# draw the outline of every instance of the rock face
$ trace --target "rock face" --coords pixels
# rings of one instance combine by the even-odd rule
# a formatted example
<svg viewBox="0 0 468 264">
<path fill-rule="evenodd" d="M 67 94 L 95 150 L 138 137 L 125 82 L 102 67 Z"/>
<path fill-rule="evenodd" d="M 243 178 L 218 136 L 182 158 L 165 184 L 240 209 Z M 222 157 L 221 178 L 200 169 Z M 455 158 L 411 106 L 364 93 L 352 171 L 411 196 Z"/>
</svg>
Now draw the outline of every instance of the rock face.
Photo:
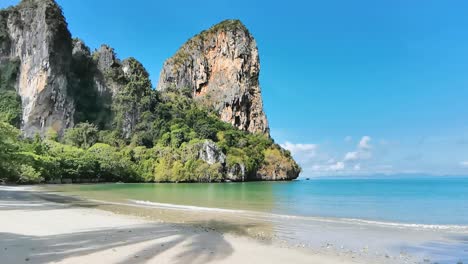
<svg viewBox="0 0 468 264">
<path fill-rule="evenodd" d="M 231 166 L 227 166 L 227 179 L 231 180 L 232 181 L 245 181 L 248 179 L 247 170 L 245 164 L 241 163 L 240 164 L 236 163 Z"/>
<path fill-rule="evenodd" d="M 121 109 L 122 115 L 122 120 L 121 129 L 125 138 L 129 139 L 135 130 L 138 123 L 141 119 L 144 112 L 149 111 L 151 103 L 149 99 L 151 95 L 152 85 L 149 79 L 149 74 L 140 62 L 133 58 L 123 60 L 121 68 L 122 73 L 121 77 L 117 78 L 122 86 L 116 93 L 114 90 L 114 101 L 118 102 L 126 108 Z M 132 96 L 130 100 L 124 95 L 129 93 L 131 90 Z M 117 112 L 118 116 L 119 110 L 117 109 L 113 109 Z M 121 90 L 124 93 L 120 93 Z"/>
<path fill-rule="evenodd" d="M 108 93 L 114 96 L 122 86 L 116 79 L 111 77 L 112 72 L 122 72 L 122 63 L 117 57 L 114 49 L 106 45 L 102 45 L 97 51 L 93 53 L 93 58 L 97 66 L 98 72 L 95 76 L 95 83 L 98 90 L 101 94 Z"/>
<path fill-rule="evenodd" d="M 18 93 L 21 98 L 23 112 L 22 117 L 22 128 L 26 135 L 30 136 L 36 133 L 43 133 L 48 127 L 60 132 L 73 125 L 74 104 L 67 91 L 69 80 L 68 75 L 72 58 L 72 44 L 70 34 L 60 8 L 51 0 L 23 0 L 18 6 L 0 11 L 0 60 L 19 60 L 19 72 L 16 87 Z"/>
<path fill-rule="evenodd" d="M 255 40 L 244 25 L 238 20 L 226 20 L 199 34 L 188 41 L 178 50 L 176 54 L 165 62 L 159 78 L 158 90 L 162 90 L 174 88 L 179 89 L 188 89 L 195 99 L 206 106 L 215 110 L 219 115 L 220 119 L 240 129 L 254 133 L 270 134 L 268 124 L 264 111 L 259 83 L 259 77 L 260 67 L 258 51 Z"/>
<path fill-rule="evenodd" d="M 160 137 L 169 133 L 162 126 L 171 124 L 165 119 L 178 117 L 171 109 L 157 108 L 162 94 L 154 92 L 148 73 L 141 63 L 133 58 L 119 60 L 111 47 L 104 45 L 92 53 L 81 39 L 72 39 L 60 7 L 52 0 L 22 0 L 20 4 L 0 11 L 0 101 L 0 110 L 7 109 L 9 123 L 20 126 L 25 136 L 46 135 L 49 129 L 56 131 L 60 137 L 66 129 L 83 122 L 94 124 L 103 134 L 113 138 L 126 145 L 153 146 L 160 139 L 147 131 L 165 132 Z M 184 44 L 174 56 L 166 61 L 160 76 L 158 90 L 180 90 L 177 95 L 191 97 L 196 103 L 216 113 L 222 121 L 229 123 L 241 130 L 256 134 L 253 138 L 266 139 L 269 145 L 254 152 L 244 152 L 245 145 L 223 145 L 213 137 L 209 140 L 197 138 L 187 160 L 203 161 L 199 168 L 212 168 L 206 175 L 219 179 L 235 181 L 264 180 L 289 180 L 297 178 L 300 169 L 288 152 L 283 150 L 269 138 L 269 126 L 264 112 L 259 82 L 260 63 L 256 42 L 244 25 L 239 20 L 226 20 L 197 35 Z M 173 146 L 171 155 L 182 155 L 178 148 Z M 164 123 L 157 119 L 164 115 Z"/>
<path fill-rule="evenodd" d="M 101 128 L 109 128 L 111 120 L 112 102 L 120 89 L 121 91 L 133 76 L 127 60 L 121 62 L 117 57 L 113 49 L 105 44 L 92 54 L 88 47 L 79 39 L 72 39 L 60 7 L 52 0 L 23 0 L 19 5 L 0 11 L 0 64 L 4 65 L 8 64 L 17 65 L 17 79 L 14 86 L 21 100 L 22 107 L 21 128 L 25 135 L 29 137 L 39 134 L 44 135 L 50 128 L 61 134 L 68 128 L 79 122 L 91 122 L 96 124 Z M 122 125 L 123 132 L 127 137 L 131 133 L 140 112 L 131 109 Z"/>
<path fill-rule="evenodd" d="M 213 141 L 209 140 L 205 140 L 199 147 L 198 157 L 202 160 L 206 162 L 211 165 L 215 163 L 219 163 L 223 165 L 226 163 L 226 156 L 222 151 Z"/>
<path fill-rule="evenodd" d="M 149 74 L 140 62 L 133 58 L 128 58 L 122 61 L 118 59 L 113 48 L 103 44 L 99 49 L 92 54 L 93 63 L 97 66 L 94 72 L 94 89 L 98 91 L 98 97 L 110 104 L 113 102 L 119 102 L 120 105 L 125 104 L 126 109 L 120 109 L 125 111 L 120 111 L 120 119 L 122 122 L 118 124 L 124 137 L 129 140 L 143 112 L 149 108 L 149 102 L 143 102 L 142 98 L 147 97 L 152 89 L 152 85 L 149 79 Z M 134 97 L 130 100 L 121 97 L 121 93 L 129 89 L 134 90 Z M 113 113 L 119 115 L 119 109 L 111 109 L 116 113 Z M 131 87 L 137 83 L 139 87 Z"/>
</svg>

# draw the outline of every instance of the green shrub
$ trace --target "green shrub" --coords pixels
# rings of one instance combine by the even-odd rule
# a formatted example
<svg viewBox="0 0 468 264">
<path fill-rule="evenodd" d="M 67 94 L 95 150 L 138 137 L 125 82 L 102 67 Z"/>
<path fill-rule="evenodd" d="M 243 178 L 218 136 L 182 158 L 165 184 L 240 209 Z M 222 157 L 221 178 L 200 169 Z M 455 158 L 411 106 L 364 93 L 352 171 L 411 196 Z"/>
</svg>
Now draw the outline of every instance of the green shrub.
<svg viewBox="0 0 468 264">
<path fill-rule="evenodd" d="M 64 136 L 64 142 L 67 144 L 86 149 L 92 146 L 98 141 L 99 137 L 99 132 L 98 128 L 94 125 L 89 123 L 80 123 L 73 128 L 67 129 Z"/>
<path fill-rule="evenodd" d="M 23 183 L 21 184 L 30 183 L 39 183 L 43 181 L 45 179 L 41 177 L 41 173 L 37 171 L 36 170 L 35 168 L 29 165 L 24 165 L 23 163 L 20 168 L 20 173 L 18 183 Z"/>
</svg>

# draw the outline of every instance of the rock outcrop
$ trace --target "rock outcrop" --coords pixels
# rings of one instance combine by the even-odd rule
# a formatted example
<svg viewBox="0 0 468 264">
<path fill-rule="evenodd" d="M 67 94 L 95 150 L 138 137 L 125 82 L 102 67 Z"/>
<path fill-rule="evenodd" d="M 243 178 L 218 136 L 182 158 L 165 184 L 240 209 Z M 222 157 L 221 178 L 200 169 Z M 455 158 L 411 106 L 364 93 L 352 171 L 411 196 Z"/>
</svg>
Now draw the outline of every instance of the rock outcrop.
<svg viewBox="0 0 468 264">
<path fill-rule="evenodd" d="M 265 151 L 264 161 L 261 167 L 258 169 L 254 178 L 256 180 L 263 180 L 272 181 L 285 180 L 296 179 L 301 171 L 301 169 L 291 156 L 290 152 L 285 150 L 277 145 L 273 148 L 269 149 Z"/>
<path fill-rule="evenodd" d="M 199 144 L 198 158 L 199 158 L 204 161 L 211 165 L 215 163 L 219 163 L 223 165 L 226 163 L 226 156 L 222 151 L 213 141 L 209 140 L 205 140 L 204 142 Z"/>
<path fill-rule="evenodd" d="M 123 72 L 122 67 L 122 62 L 118 59 L 114 49 L 106 45 L 101 45 L 101 47 L 93 53 L 93 58 L 97 66 L 98 71 L 95 76 L 95 84 L 98 91 L 102 94 L 108 94 L 115 95 L 122 86 L 122 84 L 118 82 L 117 78 L 113 77 Z"/>
<path fill-rule="evenodd" d="M 238 20 L 226 20 L 199 34 L 189 40 L 178 50 L 176 54 L 165 62 L 160 75 L 158 87 L 159 90 L 172 89 L 189 89 L 194 99 L 214 110 L 219 114 L 220 119 L 240 129 L 254 133 L 269 134 L 268 123 L 264 112 L 259 82 L 260 65 L 258 51 L 255 40 L 244 25 Z"/>
<path fill-rule="evenodd" d="M 119 115 L 120 122 L 117 124 L 121 130 L 124 137 L 129 140 L 143 112 L 149 109 L 149 102 L 141 99 L 148 97 L 152 87 L 148 73 L 142 64 L 134 58 L 128 58 L 122 61 L 118 59 L 114 49 L 106 45 L 103 45 L 91 55 L 96 68 L 94 72 L 94 88 L 99 92 L 98 97 L 107 102 L 105 105 L 110 105 L 112 101 L 125 106 L 125 109 L 117 109 L 115 106 L 113 110 L 114 115 Z M 122 93 L 128 94 L 131 89 L 132 98 L 122 98 Z"/>
<path fill-rule="evenodd" d="M 22 103 L 22 122 L 21 126 L 26 135 L 30 136 L 36 133 L 42 133 L 49 127 L 61 133 L 65 128 L 73 126 L 74 104 L 67 91 L 69 80 L 68 75 L 72 58 L 72 44 L 69 31 L 61 10 L 53 0 L 23 0 L 19 5 L 0 11 L 0 61 L 19 60 L 19 73 L 16 88 Z"/>
<path fill-rule="evenodd" d="M 241 163 L 235 163 L 230 166 L 227 166 L 226 171 L 227 174 L 226 175 L 228 180 L 235 181 L 244 181 L 248 180 L 247 170 L 245 164 Z"/>
</svg>

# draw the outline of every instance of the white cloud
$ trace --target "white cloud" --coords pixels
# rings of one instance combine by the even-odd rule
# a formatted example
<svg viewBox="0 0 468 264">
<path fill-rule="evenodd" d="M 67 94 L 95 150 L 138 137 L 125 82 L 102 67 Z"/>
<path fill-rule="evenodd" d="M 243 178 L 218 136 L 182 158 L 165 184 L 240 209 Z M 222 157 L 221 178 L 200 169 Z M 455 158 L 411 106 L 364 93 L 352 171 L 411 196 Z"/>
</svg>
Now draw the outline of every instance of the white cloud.
<svg viewBox="0 0 468 264">
<path fill-rule="evenodd" d="M 305 164 L 310 163 L 310 161 L 315 159 L 317 154 L 318 145 L 314 144 L 295 144 L 287 141 L 283 144 L 279 144 L 282 145 L 280 146 L 290 151 L 294 158 L 301 164 Z"/>
<path fill-rule="evenodd" d="M 346 162 L 351 161 L 355 161 L 359 159 L 359 153 L 356 151 L 352 151 L 354 152 L 349 152 L 345 154 L 344 161 Z"/>
<path fill-rule="evenodd" d="M 468 159 L 465 146 L 463 142 L 457 145 L 448 139 L 430 141 L 428 138 L 422 146 L 416 139 L 384 139 L 368 134 L 361 134 L 361 136 L 350 136 L 337 138 L 333 141 L 325 141 L 321 144 L 304 144 L 304 142 L 284 142 L 283 147 L 291 151 L 295 159 L 303 169 L 302 177 L 323 176 L 336 176 L 389 174 L 404 174 L 455 175 L 465 175 L 468 171 Z"/>
<path fill-rule="evenodd" d="M 371 140 L 372 140 L 370 136 L 363 136 L 356 147 L 356 150 L 345 153 L 343 160 L 334 164 L 329 167 L 330 171 L 341 171 L 347 173 L 354 173 L 362 171 L 363 164 L 368 170 L 368 165 L 369 165 L 366 161 L 372 158 L 372 149 Z M 344 139 L 346 140 L 348 137 Z"/>
<path fill-rule="evenodd" d="M 358 145 L 358 148 L 364 150 L 368 150 L 372 148 L 371 144 L 370 146 L 371 137 L 367 136 L 363 136 Z"/>
<path fill-rule="evenodd" d="M 345 163 L 340 161 L 341 162 L 336 162 L 332 164 L 326 164 L 324 165 L 316 164 L 307 169 L 309 169 L 312 171 L 320 174 L 321 173 L 325 173 L 342 171 L 344 170 L 346 166 Z"/>
<path fill-rule="evenodd" d="M 370 143 L 371 139 L 371 137 L 367 136 L 363 136 L 359 142 L 356 150 L 355 151 L 347 152 L 344 157 L 343 161 L 346 162 L 355 162 L 361 160 L 365 160 L 369 159 L 373 156 L 372 155 L 371 151 L 372 147 Z"/>
<path fill-rule="evenodd" d="M 282 147 L 286 149 L 291 151 L 292 153 L 301 152 L 315 152 L 317 148 L 317 145 L 315 144 L 295 144 L 287 141 L 283 144 L 281 144 Z"/>
<path fill-rule="evenodd" d="M 329 165 L 329 170 L 334 171 L 339 171 L 344 169 L 345 167 L 345 166 L 344 162 L 338 162 L 334 164 L 330 166 Z"/>
<path fill-rule="evenodd" d="M 371 143 L 371 136 L 363 136 L 356 145 L 355 149 L 344 153 L 344 156 L 338 152 L 330 152 L 319 149 L 319 145 L 315 144 L 292 143 L 288 141 L 280 145 L 284 148 L 289 150 L 304 170 L 304 175 L 308 174 L 311 175 L 336 175 L 357 174 L 368 173 L 371 168 L 372 170 L 372 163 L 367 162 L 372 158 L 372 151 L 373 147 Z M 351 141 L 352 139 L 349 135 L 344 141 Z"/>
</svg>

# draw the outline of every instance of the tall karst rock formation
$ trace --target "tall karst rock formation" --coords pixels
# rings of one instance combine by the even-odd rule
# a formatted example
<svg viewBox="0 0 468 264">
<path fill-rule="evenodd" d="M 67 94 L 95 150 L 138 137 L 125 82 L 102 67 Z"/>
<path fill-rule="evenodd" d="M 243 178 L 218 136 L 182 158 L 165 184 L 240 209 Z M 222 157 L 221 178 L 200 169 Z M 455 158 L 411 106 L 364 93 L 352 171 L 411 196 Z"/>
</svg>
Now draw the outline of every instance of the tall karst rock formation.
<svg viewBox="0 0 468 264">
<path fill-rule="evenodd" d="M 119 60 L 111 47 L 103 45 L 92 53 L 81 39 L 72 39 L 61 9 L 54 0 L 22 0 L 18 5 L 0 11 L 0 117 L 2 122 L 8 122 L 21 128 L 26 137 L 32 137 L 38 134 L 44 136 L 52 129 L 62 140 L 65 130 L 83 122 L 95 124 L 97 129 L 126 146 L 145 141 L 144 147 L 156 147 L 167 136 L 181 139 L 180 135 L 168 129 L 168 122 L 155 122 L 162 116 L 171 116 L 167 109 L 157 109 L 165 94 L 153 90 L 148 73 L 140 62 L 133 58 Z M 214 162 L 220 164 L 218 172 L 223 174 L 223 179 L 236 181 L 257 180 L 290 180 L 298 177 L 301 169 L 288 152 L 283 149 L 270 138 L 267 119 L 264 112 L 259 82 L 260 62 L 255 40 L 243 24 L 237 20 L 226 20 L 195 36 L 188 41 L 170 58 L 164 63 L 157 89 L 161 91 L 174 89 L 178 93 L 165 93 L 190 97 L 195 101 L 183 99 L 206 113 L 218 115 L 219 119 L 241 130 L 256 134 L 251 135 L 229 128 L 239 134 L 251 136 L 269 145 L 261 146 L 257 152 L 247 154 L 242 151 L 249 142 L 245 141 L 232 143 L 233 154 L 220 147 L 215 138 L 198 138 L 206 140 L 196 146 L 199 150 L 195 158 L 210 164 Z M 178 152 L 178 146 L 166 149 Z"/>
<path fill-rule="evenodd" d="M 0 66 L 0 81 L 14 87 L 20 98 L 22 111 L 20 123 L 21 128 L 25 135 L 30 137 L 36 134 L 44 135 L 47 131 L 51 129 L 61 134 L 76 123 L 87 121 L 97 124 L 101 128 L 109 128 L 112 117 L 111 106 L 112 101 L 128 83 L 135 73 L 135 67 L 143 69 L 144 74 L 148 75 L 141 64 L 132 58 L 121 61 L 117 58 L 113 49 L 105 45 L 92 53 L 82 40 L 72 38 L 61 10 L 54 0 L 22 0 L 19 5 L 5 9 L 0 11 Z M 138 102 L 134 102 L 134 106 L 130 106 L 125 113 L 121 126 L 125 137 L 129 137 L 138 119 Z M 16 72 L 5 77 L 8 72 Z M 152 84 L 148 84 L 150 90 Z"/>
<path fill-rule="evenodd" d="M 0 11 L 0 63 L 13 65 L 12 67 L 18 67 L 15 86 L 22 103 L 22 127 L 27 135 L 32 135 L 38 132 L 42 132 L 46 127 L 51 127 L 58 131 L 62 131 L 66 127 L 73 126 L 73 117 L 74 107 L 73 100 L 68 95 L 69 80 L 68 75 L 70 70 L 72 45 L 70 34 L 60 8 L 51 0 L 23 0 L 18 6 Z"/>
<path fill-rule="evenodd" d="M 213 109 L 219 114 L 220 119 L 231 124 L 239 129 L 255 133 L 269 134 L 268 122 L 264 112 L 259 82 L 260 63 L 256 42 L 245 26 L 238 20 L 226 20 L 195 36 L 186 42 L 174 55 L 165 62 L 159 78 L 158 90 L 162 90 L 170 88 L 183 89 L 190 89 L 191 94 L 196 100 Z"/>
<path fill-rule="evenodd" d="M 0 11 L 0 63 L 17 67 L 14 85 L 22 103 L 21 128 L 28 137 L 37 133 L 44 134 L 49 128 L 61 133 L 67 128 L 73 127 L 74 123 L 86 120 L 99 123 L 103 128 L 109 115 L 112 98 L 127 84 L 121 76 L 129 78 L 132 73 L 130 60 L 119 61 L 112 48 L 104 45 L 92 54 L 82 41 L 72 39 L 60 7 L 52 0 L 23 0 L 19 5 Z M 194 99 L 207 107 L 215 110 L 219 115 L 220 119 L 242 130 L 269 135 L 268 123 L 264 112 L 258 76 L 260 69 L 258 51 L 255 40 L 243 24 L 237 20 L 226 20 L 197 35 L 184 44 L 174 56 L 166 61 L 160 75 L 158 90 L 171 88 L 182 89 L 190 89 Z M 129 135 L 138 118 L 138 111 L 130 111 L 123 126 L 124 134 Z M 94 116 L 87 114 L 90 109 Z"/>
</svg>

